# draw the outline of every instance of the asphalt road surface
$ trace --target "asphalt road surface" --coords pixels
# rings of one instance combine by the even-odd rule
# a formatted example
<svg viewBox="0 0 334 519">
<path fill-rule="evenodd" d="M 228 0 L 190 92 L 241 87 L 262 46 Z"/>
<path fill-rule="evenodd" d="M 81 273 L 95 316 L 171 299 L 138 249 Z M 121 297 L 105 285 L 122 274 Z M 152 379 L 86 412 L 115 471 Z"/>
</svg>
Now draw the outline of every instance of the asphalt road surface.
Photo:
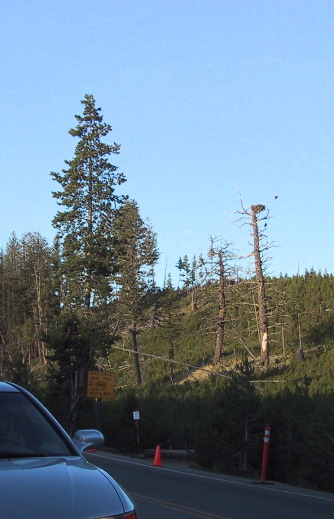
<svg viewBox="0 0 334 519">
<path fill-rule="evenodd" d="M 255 481 L 202 471 L 192 468 L 188 464 L 162 460 L 162 467 L 151 466 L 153 460 L 132 458 L 103 452 L 86 455 L 89 461 L 110 473 L 132 497 L 135 503 L 139 519 L 305 519 L 334 519 L 334 495 L 328 493 L 301 489 L 273 482 L 262 483 Z"/>
</svg>

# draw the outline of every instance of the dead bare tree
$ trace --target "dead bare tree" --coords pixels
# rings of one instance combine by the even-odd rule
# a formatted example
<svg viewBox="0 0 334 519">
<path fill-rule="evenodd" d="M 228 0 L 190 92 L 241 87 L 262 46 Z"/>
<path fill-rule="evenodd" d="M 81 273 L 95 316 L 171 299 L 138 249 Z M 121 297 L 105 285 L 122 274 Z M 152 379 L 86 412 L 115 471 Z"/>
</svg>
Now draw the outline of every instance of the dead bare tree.
<svg viewBox="0 0 334 519">
<path fill-rule="evenodd" d="M 222 351 L 224 339 L 225 328 L 226 310 L 227 304 L 226 291 L 226 287 L 225 268 L 223 256 L 223 252 L 220 248 L 217 253 L 218 258 L 219 274 L 219 286 L 218 290 L 219 298 L 219 311 L 217 323 L 218 327 L 217 329 L 216 346 L 213 361 L 214 364 L 218 364 L 221 358 Z"/>
<path fill-rule="evenodd" d="M 216 334 L 216 341 L 215 350 L 213 358 L 213 364 L 217 365 L 221 360 L 223 349 L 225 336 L 225 332 L 227 320 L 227 313 L 228 305 L 227 292 L 231 284 L 232 277 L 231 268 L 228 264 L 229 261 L 233 256 L 229 249 L 230 244 L 221 241 L 217 244 L 218 239 L 210 237 L 211 243 L 208 255 L 210 259 L 210 264 L 211 266 L 209 276 L 217 279 L 218 299 L 218 314 L 215 321 L 217 325 Z"/>
<path fill-rule="evenodd" d="M 258 222 L 258 214 L 265 210 L 265 205 L 251 205 L 251 212 L 254 243 L 254 253 L 256 274 L 258 293 L 259 317 L 260 344 L 261 346 L 261 361 L 264 367 L 268 367 L 269 363 L 269 332 L 268 317 L 265 282 L 262 265 L 262 258 L 260 246 L 260 242 Z"/>
<path fill-rule="evenodd" d="M 238 212 L 244 216 L 250 218 L 251 222 L 253 241 L 253 253 L 255 264 L 255 272 L 257 288 L 258 302 L 258 319 L 259 337 L 261 356 L 261 362 L 263 366 L 267 368 L 269 365 L 269 332 L 268 313 L 266 291 L 266 286 L 263 265 L 263 249 L 269 247 L 261 247 L 263 235 L 259 228 L 259 220 L 264 220 L 268 218 L 268 212 L 263 204 L 252 205 L 249 209 L 245 209 L 241 202 L 242 210 Z M 265 217 L 259 218 L 259 214 L 266 211 Z"/>
</svg>

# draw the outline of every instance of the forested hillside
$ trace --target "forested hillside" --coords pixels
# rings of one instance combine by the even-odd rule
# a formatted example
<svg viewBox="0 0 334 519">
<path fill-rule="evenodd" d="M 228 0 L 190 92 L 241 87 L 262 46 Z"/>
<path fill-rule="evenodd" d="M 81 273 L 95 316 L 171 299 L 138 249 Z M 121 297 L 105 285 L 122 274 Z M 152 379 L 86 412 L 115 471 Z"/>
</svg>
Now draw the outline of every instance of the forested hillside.
<svg viewBox="0 0 334 519">
<path fill-rule="evenodd" d="M 274 277 L 266 275 L 267 231 L 267 210 L 262 204 L 241 209 L 240 216 L 250 224 L 254 247 L 247 257 L 253 265 L 244 267 L 244 257 L 231 252 L 231 246 L 222 240 L 212 239 L 206 257 L 178 258 L 179 278 L 176 282 L 168 275 L 163 287 L 156 286 L 154 269 L 159 257 L 157 237 L 148 221 L 142 219 L 138 205 L 119 190 L 126 179 L 109 160 L 110 154 L 119 154 L 119 144 L 107 145 L 103 140 L 112 130 L 104 121 L 92 95 L 85 95 L 83 114 L 76 116 L 77 126 L 68 133 L 78 139 L 73 159 L 65 161 L 66 169 L 51 175 L 60 189 L 52 193 L 61 207 L 53 221 L 57 236 L 51 245 L 37 233 L 29 233 L 19 239 L 13 232 L 0 256 L 0 378 L 26 386 L 45 403 L 71 434 L 79 427 L 102 427 L 108 446 L 131 454 L 161 444 L 191 450 L 195 462 L 211 469 L 254 477 L 259 476 L 264 426 L 270 422 L 272 432 L 269 477 L 276 480 L 334 491 L 334 423 L 333 398 L 334 340 L 334 278 L 332 273 L 309 271 L 301 275 Z M 100 402 L 87 398 L 87 374 L 92 370 L 115 372 L 115 392 L 113 400 Z M 140 411 L 140 446 L 137 445 L 133 416 L 135 410 Z"/>
<path fill-rule="evenodd" d="M 127 329 L 127 320 L 121 303 L 116 299 L 105 305 L 97 314 L 62 314 L 54 290 L 54 253 L 40 236 L 31 234 L 18 241 L 13 235 L 1 260 L 1 378 L 17 382 L 31 389 L 49 406 L 66 427 L 95 426 L 94 403 L 83 395 L 73 424 L 71 420 L 70 397 L 77 371 L 89 348 L 95 348 L 95 364 L 87 362 L 85 368 L 110 370 L 116 373 L 115 401 L 103 403 L 101 426 L 109 446 L 131 453 L 137 449 L 132 418 L 133 410 L 141 411 L 141 449 L 152 448 L 158 443 L 196 451 L 194 462 L 218 470 L 255 477 L 260 472 L 263 430 L 267 423 L 271 424 L 272 436 L 268 477 L 276 480 L 333 490 L 334 414 L 332 406 L 334 358 L 333 331 L 334 322 L 333 299 L 334 276 L 311 271 L 299 276 L 266 279 L 270 302 L 270 365 L 266 370 L 261 364 L 253 291 L 254 280 L 239 280 L 229 285 L 224 346 L 219 364 L 213 364 L 217 331 L 217 313 L 219 309 L 218 284 L 211 282 L 196 286 L 196 307 L 190 287 L 151 290 L 145 297 L 143 314 L 138 326 L 136 340 L 141 383 L 137 381 L 132 338 Z"/>
<path fill-rule="evenodd" d="M 229 372 L 246 357 L 262 372 L 261 366 L 257 322 L 257 307 L 254 297 L 255 279 L 231 281 L 228 287 L 228 301 L 226 307 L 224 345 L 219 363 L 215 365 L 214 360 L 219 304 L 218 281 L 211 280 L 202 285 L 149 289 L 141 303 L 141 316 L 138 321 L 136 339 L 142 383 L 147 384 L 160 380 L 172 383 L 179 382 L 198 367 L 203 369 L 203 376 L 207 376 L 210 370 L 222 373 Z M 53 324 L 62 312 L 57 295 L 55 268 L 57 264 L 56 252 L 37 234 L 29 234 L 18 240 L 13 234 L 1 259 L 0 279 L 2 288 L 1 307 L 1 373 L 10 378 L 13 367 L 45 371 L 51 351 L 47 343 L 52 340 Z M 270 335 L 270 370 L 292 365 L 297 359 L 301 362 L 317 358 L 333 347 L 334 305 L 334 275 L 310 271 L 302 275 L 265 279 L 268 290 Z M 82 313 L 82 325 L 92 319 L 93 325 L 103 327 L 102 336 L 99 340 L 99 348 L 105 347 L 105 351 L 97 352 L 96 362 L 101 369 L 113 369 L 117 374 L 117 386 L 137 385 L 132 356 L 133 351 L 132 336 L 128 333 L 127 316 L 123 302 L 116 297 L 88 316 Z M 193 291 L 196 291 L 196 308 L 193 303 Z"/>
</svg>

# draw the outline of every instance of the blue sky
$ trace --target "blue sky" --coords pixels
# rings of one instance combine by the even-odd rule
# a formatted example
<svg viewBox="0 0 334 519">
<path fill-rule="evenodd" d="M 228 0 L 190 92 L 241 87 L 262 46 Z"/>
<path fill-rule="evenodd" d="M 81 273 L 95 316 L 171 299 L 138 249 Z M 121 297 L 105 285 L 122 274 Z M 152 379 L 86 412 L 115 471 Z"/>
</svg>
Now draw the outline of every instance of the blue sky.
<svg viewBox="0 0 334 519">
<path fill-rule="evenodd" d="M 59 187 L 50 177 L 50 171 L 61 171 L 65 160 L 73 157 L 76 140 L 67 133 L 76 123 L 74 114 L 82 113 L 81 100 L 86 93 L 93 94 L 106 122 L 113 126 L 111 140 L 121 144 L 121 154 L 111 159 L 128 178 L 121 190 L 137 201 L 143 218 L 149 218 L 157 235 L 161 258 L 157 271 L 158 282 L 162 284 L 165 268 L 178 281 L 174 266 L 179 257 L 205 254 L 209 246 L 209 237 L 221 236 L 243 255 L 251 251 L 249 227 L 237 225 L 235 212 L 240 209 L 240 195 L 245 207 L 259 203 L 268 206 L 271 218 L 268 223 L 268 239 L 276 245 L 270 253 L 269 273 L 292 275 L 313 268 L 334 273 L 333 217 L 334 145 L 334 2 L 330 0 L 117 0 L 2 0 L 1 33 L 1 151 L 0 155 L 1 189 L 0 248 L 4 248 L 12 231 L 19 237 L 28 232 L 38 232 L 51 243 L 55 234 L 50 221 L 59 209 L 51 193 Z"/>
</svg>

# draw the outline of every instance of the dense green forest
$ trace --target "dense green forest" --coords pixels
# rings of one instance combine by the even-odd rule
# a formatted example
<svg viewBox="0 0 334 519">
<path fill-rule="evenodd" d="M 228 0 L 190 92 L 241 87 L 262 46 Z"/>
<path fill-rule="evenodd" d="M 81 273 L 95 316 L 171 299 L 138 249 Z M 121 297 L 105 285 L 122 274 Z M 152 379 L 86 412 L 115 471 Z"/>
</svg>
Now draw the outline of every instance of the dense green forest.
<svg viewBox="0 0 334 519">
<path fill-rule="evenodd" d="M 109 161 L 109 156 L 120 151 L 119 144 L 107 145 L 103 140 L 112 130 L 104 121 L 92 95 L 85 95 L 82 115 L 76 115 L 77 125 L 69 133 L 78 140 L 73 159 L 65 161 L 66 169 L 51 175 L 60 187 L 53 193 L 61 209 L 54 217 L 55 239 L 51 245 L 36 232 L 18 238 L 13 232 L 0 256 L 0 377 L 27 387 L 46 404 L 71 434 L 78 428 L 100 426 L 105 435 L 107 446 L 131 454 L 138 452 L 132 412 L 140 411 L 140 450 L 160 445 L 190 450 L 194 462 L 205 468 L 252 477 L 260 475 L 264 427 L 269 423 L 272 430 L 268 475 L 273 480 L 334 491 L 334 451 L 333 371 L 334 367 L 334 276 L 325 272 L 306 271 L 303 275 L 272 277 L 265 275 L 267 218 L 264 206 L 252 206 L 251 210 L 242 210 L 242 218 L 251 217 L 255 267 L 242 268 L 243 260 L 230 252 L 230 245 L 221 240 L 210 240 L 207 257 L 180 258 L 177 265 L 180 275 L 175 284 L 169 275 L 163 287 L 156 286 L 154 268 L 159 257 L 157 238 L 149 223 L 141 218 L 138 205 L 121 191 L 125 178 Z M 116 379 L 114 399 L 100 402 L 87 398 L 87 374 L 89 370 L 113 371 Z"/>
</svg>

